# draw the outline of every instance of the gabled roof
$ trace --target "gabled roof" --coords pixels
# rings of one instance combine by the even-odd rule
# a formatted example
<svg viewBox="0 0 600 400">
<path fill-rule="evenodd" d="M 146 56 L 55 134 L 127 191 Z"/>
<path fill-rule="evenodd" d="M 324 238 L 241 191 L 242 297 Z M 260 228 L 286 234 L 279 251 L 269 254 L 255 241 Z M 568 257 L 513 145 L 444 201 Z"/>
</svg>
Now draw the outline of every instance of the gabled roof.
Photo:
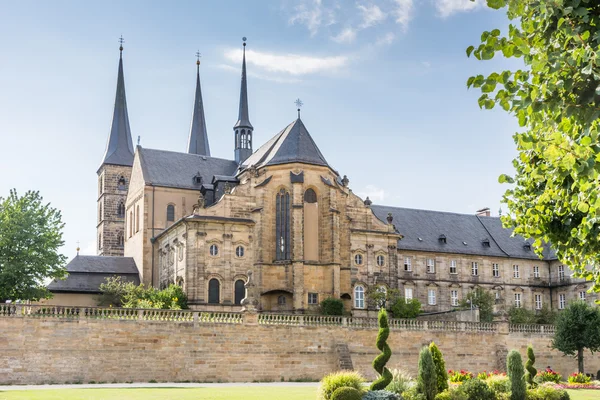
<svg viewBox="0 0 600 400">
<path fill-rule="evenodd" d="M 403 239 L 398 241 L 398 249 L 486 256 L 505 257 L 539 260 L 532 247 L 528 250 L 524 245 L 531 242 L 519 236 L 512 237 L 512 230 L 503 228 L 500 218 L 494 217 L 482 217 L 475 215 L 404 208 L 372 205 L 371 208 L 376 216 L 382 221 L 386 221 L 388 213 L 392 214 L 394 224 L 399 232 L 404 235 Z M 550 252 L 546 252 L 544 259 L 551 256 Z M 445 236 L 445 240 L 440 240 L 441 235 Z"/>
<path fill-rule="evenodd" d="M 330 167 L 314 141 L 299 117 L 262 146 L 243 163 L 244 168 L 252 166 L 257 167 L 298 162 L 303 163 Z"/>
<path fill-rule="evenodd" d="M 138 152 L 145 182 L 147 184 L 158 186 L 187 189 L 200 190 L 201 185 L 193 179 L 197 176 L 201 176 L 203 184 L 212 183 L 213 176 L 218 175 L 230 176 L 235 175 L 238 165 L 235 161 L 194 154 L 182 153 L 169 151 L 149 149 L 138 147 Z"/>
</svg>

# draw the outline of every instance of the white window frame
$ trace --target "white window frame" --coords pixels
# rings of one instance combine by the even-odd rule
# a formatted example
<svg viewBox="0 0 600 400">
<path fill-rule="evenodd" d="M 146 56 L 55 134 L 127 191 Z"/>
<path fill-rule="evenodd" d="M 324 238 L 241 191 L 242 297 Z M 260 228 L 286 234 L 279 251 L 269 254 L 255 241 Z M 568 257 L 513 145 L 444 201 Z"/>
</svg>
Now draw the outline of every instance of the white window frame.
<svg viewBox="0 0 600 400">
<path fill-rule="evenodd" d="M 457 274 L 457 261 L 455 260 L 451 260 L 450 262 L 449 273 L 452 274 Z"/>
<path fill-rule="evenodd" d="M 404 289 L 405 298 L 406 302 L 413 299 L 414 293 L 414 291 L 412 287 L 408 287 Z"/>
<path fill-rule="evenodd" d="M 354 289 L 354 304 L 355 308 L 359 308 L 362 309 L 365 307 L 364 296 L 365 292 L 365 288 L 361 285 L 357 285 Z"/>
<path fill-rule="evenodd" d="M 426 261 L 426 272 L 429 273 L 435 273 L 435 259 L 431 258 L 428 258 Z"/>
<path fill-rule="evenodd" d="M 513 278 L 517 279 L 521 278 L 520 277 L 519 265 L 515 264 L 513 264 Z"/>
<path fill-rule="evenodd" d="M 566 307 L 566 295 L 564 294 L 559 294 L 559 306 L 558 308 L 562 310 L 563 309 Z"/>
<path fill-rule="evenodd" d="M 472 262 L 471 265 L 472 263 L 471 275 L 474 276 L 478 276 L 478 262 Z"/>
<path fill-rule="evenodd" d="M 434 289 L 428 289 L 428 305 L 436 305 L 436 290 Z"/>
<path fill-rule="evenodd" d="M 543 303 L 542 302 L 542 295 L 540 294 L 536 294 L 534 295 L 535 309 L 537 310 L 541 310 L 542 308 Z"/>
<path fill-rule="evenodd" d="M 411 257 L 404 257 L 404 271 L 409 272 L 413 271 L 412 270 L 412 261 Z"/>
<path fill-rule="evenodd" d="M 497 263 L 493 263 L 492 266 L 492 273 L 493 277 L 498 278 L 499 276 L 499 264 Z"/>
<path fill-rule="evenodd" d="M 586 299 L 586 291 L 580 291 L 579 294 L 579 299 L 583 301 L 587 300 Z"/>
<path fill-rule="evenodd" d="M 379 267 L 383 267 L 385 264 L 385 256 L 381 255 L 377 255 L 376 260 L 376 262 Z"/>
<path fill-rule="evenodd" d="M 559 281 L 563 281 L 565 278 L 565 269 L 564 265 L 559 265 L 558 268 L 558 277 Z"/>
<path fill-rule="evenodd" d="M 244 246 L 240 245 L 239 244 L 236 248 L 235 253 L 236 253 L 236 257 L 241 258 L 243 258 L 245 254 L 245 250 Z"/>
<path fill-rule="evenodd" d="M 217 257 L 219 254 L 219 248 L 217 244 L 211 244 L 209 248 L 209 254 L 213 257 Z"/>
<path fill-rule="evenodd" d="M 514 293 L 514 298 L 515 308 L 521 308 L 522 304 L 521 302 L 522 298 L 521 293 Z"/>
<path fill-rule="evenodd" d="M 354 259 L 355 266 L 356 265 L 362 265 L 363 263 L 363 258 L 362 254 L 358 253 L 359 254 L 355 254 Z"/>
<path fill-rule="evenodd" d="M 458 298 L 458 290 L 451 290 L 451 306 L 457 306 L 459 305 Z"/>
<path fill-rule="evenodd" d="M 540 278 L 539 266 L 538 265 L 534 265 L 533 268 L 533 274 L 534 278 Z"/>
<path fill-rule="evenodd" d="M 308 304 L 311 305 L 317 305 L 318 303 L 318 293 L 311 292 L 309 293 L 308 294 Z M 310 301 L 314 299 L 314 301 Z"/>
</svg>

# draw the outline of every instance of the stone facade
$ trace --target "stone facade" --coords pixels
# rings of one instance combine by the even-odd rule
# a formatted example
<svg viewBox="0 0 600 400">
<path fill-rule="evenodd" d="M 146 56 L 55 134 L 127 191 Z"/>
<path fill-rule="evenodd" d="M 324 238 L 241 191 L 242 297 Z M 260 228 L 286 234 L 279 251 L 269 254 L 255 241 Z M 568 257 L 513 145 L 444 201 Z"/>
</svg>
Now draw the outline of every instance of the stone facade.
<svg viewBox="0 0 600 400">
<path fill-rule="evenodd" d="M 97 212 L 98 219 L 97 228 L 97 254 L 105 256 L 124 256 L 125 216 L 125 206 L 131 172 L 131 167 L 107 164 L 103 164 L 98 171 L 98 189 Z"/>
</svg>

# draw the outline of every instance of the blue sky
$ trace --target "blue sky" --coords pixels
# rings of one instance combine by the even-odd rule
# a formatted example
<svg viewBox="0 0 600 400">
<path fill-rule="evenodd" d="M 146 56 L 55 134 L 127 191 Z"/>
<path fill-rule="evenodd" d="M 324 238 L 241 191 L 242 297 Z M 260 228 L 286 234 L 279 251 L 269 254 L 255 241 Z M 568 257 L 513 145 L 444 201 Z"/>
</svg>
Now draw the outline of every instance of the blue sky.
<svg viewBox="0 0 600 400">
<path fill-rule="evenodd" d="M 465 82 L 470 75 L 519 66 L 502 58 L 483 63 L 466 57 L 465 48 L 477 42 L 482 31 L 508 27 L 505 12 L 489 10 L 468 0 L 360 0 L 184 1 L 170 2 L 150 1 L 104 2 L 0 0 L 0 37 L 4 38 L 0 61 L 0 196 L 6 196 L 11 188 L 37 190 L 62 213 L 66 224 L 64 253 L 72 257 L 80 240 L 83 253 L 94 254 L 97 191 L 96 172 L 102 159 L 110 126 L 115 93 L 119 35 L 125 36 L 124 67 L 130 121 L 134 144 L 139 136 L 144 147 L 185 152 L 195 85 L 195 51 L 202 52 L 201 79 L 212 156 L 233 158 L 233 125 L 237 118 L 242 36 L 248 37 L 248 55 L 250 118 L 255 128 L 254 146 L 262 144 L 296 117 L 294 99 L 303 99 L 302 119 L 330 165 L 350 178 L 350 188 L 363 197 L 367 195 L 378 204 L 469 213 L 488 205 L 496 215 L 505 187 L 496 181 L 499 174 L 512 172 L 511 161 L 516 154 L 511 134 L 518 128 L 514 118 L 501 111 L 481 111 L 477 105 L 478 92 L 467 90 Z"/>
</svg>

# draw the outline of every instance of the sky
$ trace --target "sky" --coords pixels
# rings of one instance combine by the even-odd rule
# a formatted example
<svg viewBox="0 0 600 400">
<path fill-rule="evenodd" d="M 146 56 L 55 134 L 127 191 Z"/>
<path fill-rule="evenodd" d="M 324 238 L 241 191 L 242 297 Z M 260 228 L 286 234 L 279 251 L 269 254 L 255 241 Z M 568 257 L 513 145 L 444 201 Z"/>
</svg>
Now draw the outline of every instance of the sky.
<svg viewBox="0 0 600 400">
<path fill-rule="evenodd" d="M 509 22 L 504 11 L 487 9 L 481 0 L 404 0 L 138 1 L 0 1 L 0 36 L 3 46 L 0 56 L 0 198 L 10 191 L 38 190 L 45 200 L 61 211 L 65 224 L 63 253 L 72 258 L 79 243 L 82 254 L 95 254 L 97 175 L 109 132 L 115 95 L 120 35 L 125 39 L 123 55 L 128 109 L 134 145 L 139 137 L 142 147 L 185 152 L 194 97 L 197 50 L 201 53 L 201 83 L 212 157 L 233 159 L 233 126 L 237 120 L 241 64 L 242 37 L 247 37 L 247 58 L 250 119 L 254 127 L 255 150 L 297 117 L 295 99 L 302 99 L 302 120 L 327 160 L 341 175 L 348 175 L 352 191 L 376 204 L 467 213 L 488 206 L 497 215 L 506 186 L 498 183 L 498 175 L 513 172 L 512 159 L 517 155 L 512 137 L 518 126 L 514 117 L 500 110 L 480 110 L 477 104 L 478 92 L 465 87 L 469 76 L 520 67 L 516 61 L 499 58 L 483 62 L 466 56 L 465 48 L 478 44 L 481 32 L 498 28 L 506 32 Z"/>
</svg>

